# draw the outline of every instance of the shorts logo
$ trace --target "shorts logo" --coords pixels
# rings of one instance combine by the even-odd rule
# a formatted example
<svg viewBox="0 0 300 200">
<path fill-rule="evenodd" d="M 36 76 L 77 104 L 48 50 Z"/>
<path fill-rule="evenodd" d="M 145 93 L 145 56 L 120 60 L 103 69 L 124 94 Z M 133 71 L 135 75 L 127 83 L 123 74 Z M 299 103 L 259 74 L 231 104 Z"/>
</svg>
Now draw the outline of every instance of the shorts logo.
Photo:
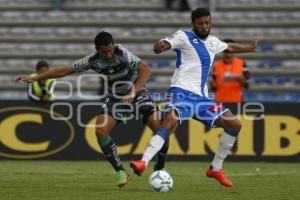
<svg viewBox="0 0 300 200">
<path fill-rule="evenodd" d="M 109 73 L 114 73 L 114 71 L 113 67 L 110 67 L 108 70 Z"/>
<path fill-rule="evenodd" d="M 171 103 L 172 101 L 172 94 L 168 94 L 165 100 L 167 104 L 168 103 Z"/>
<path fill-rule="evenodd" d="M 223 106 L 221 105 L 213 105 L 215 106 L 210 106 L 209 109 L 209 111 L 214 112 L 219 112 L 223 110 Z"/>
</svg>

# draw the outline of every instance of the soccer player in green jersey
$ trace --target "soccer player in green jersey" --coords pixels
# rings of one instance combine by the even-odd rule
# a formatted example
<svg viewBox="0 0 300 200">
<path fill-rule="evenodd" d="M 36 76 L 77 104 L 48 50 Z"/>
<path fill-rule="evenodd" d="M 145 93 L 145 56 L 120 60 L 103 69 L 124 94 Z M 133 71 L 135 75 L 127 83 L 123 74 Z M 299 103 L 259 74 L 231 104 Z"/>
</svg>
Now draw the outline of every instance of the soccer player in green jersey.
<svg viewBox="0 0 300 200">
<path fill-rule="evenodd" d="M 144 86 L 151 75 L 151 69 L 147 64 L 120 44 L 115 44 L 112 35 L 107 32 L 100 32 L 94 39 L 96 52 L 81 59 L 69 66 L 53 69 L 33 77 L 29 76 L 22 76 L 17 78 L 16 81 L 20 80 L 29 83 L 47 79 L 63 77 L 75 73 L 83 72 L 91 69 L 97 73 L 105 76 L 107 83 L 106 99 L 104 98 L 102 106 L 99 106 L 99 114 L 96 121 L 96 134 L 100 148 L 117 173 L 117 185 L 121 187 L 127 184 L 130 179 L 121 162 L 117 151 L 117 147 L 110 135 L 111 131 L 124 116 L 130 114 L 136 114 L 154 133 L 160 128 L 160 122 L 156 108 L 149 94 L 148 90 Z M 168 143 L 161 148 L 154 170 L 158 170 L 164 168 L 165 159 L 168 148 Z M 133 110 L 129 111 L 132 106 Z"/>
</svg>

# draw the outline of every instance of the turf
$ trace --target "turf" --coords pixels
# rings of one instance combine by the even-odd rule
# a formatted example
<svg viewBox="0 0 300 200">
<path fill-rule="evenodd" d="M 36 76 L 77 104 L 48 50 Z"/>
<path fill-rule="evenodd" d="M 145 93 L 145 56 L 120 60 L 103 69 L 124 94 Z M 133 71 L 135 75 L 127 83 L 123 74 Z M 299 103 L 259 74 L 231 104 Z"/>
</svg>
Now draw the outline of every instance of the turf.
<svg viewBox="0 0 300 200">
<path fill-rule="evenodd" d="M 150 165 L 146 173 L 141 177 L 133 176 L 133 181 L 121 189 L 117 188 L 115 184 L 115 175 L 108 163 L 101 161 L 96 162 L 28 161 L 0 161 L 0 200 L 84 200 L 103 200 L 117 199 L 124 200 L 134 200 L 163 199 L 182 200 L 195 199 L 212 200 L 216 199 L 229 200 L 235 199 L 242 200 L 258 200 L 262 199 L 279 200 L 290 200 L 300 199 L 300 164 L 280 163 L 238 163 L 228 162 L 225 166 L 226 173 L 234 183 L 234 188 L 229 189 L 221 186 L 215 181 L 204 176 L 208 163 L 190 162 L 167 162 L 167 169 L 171 174 L 174 180 L 174 188 L 172 192 L 166 193 L 157 193 L 149 191 L 147 184 L 149 175 L 151 171 Z M 128 168 L 128 161 L 124 164 Z"/>
</svg>

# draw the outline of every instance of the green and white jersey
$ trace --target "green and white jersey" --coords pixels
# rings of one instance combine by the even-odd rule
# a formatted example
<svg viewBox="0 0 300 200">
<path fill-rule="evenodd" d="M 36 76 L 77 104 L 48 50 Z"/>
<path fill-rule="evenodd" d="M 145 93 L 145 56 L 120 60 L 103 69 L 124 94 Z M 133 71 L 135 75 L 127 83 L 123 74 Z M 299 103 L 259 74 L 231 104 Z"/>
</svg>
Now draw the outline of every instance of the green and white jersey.
<svg viewBox="0 0 300 200">
<path fill-rule="evenodd" d="M 139 62 L 142 60 L 120 44 L 114 44 L 114 57 L 110 60 L 106 60 L 100 57 L 99 53 L 94 53 L 83 58 L 73 63 L 72 67 L 74 72 L 78 73 L 86 71 L 90 69 L 94 70 L 95 72 L 106 76 L 107 80 L 108 90 L 108 94 L 111 95 L 112 93 L 112 86 L 115 84 L 114 88 L 117 95 L 126 95 L 131 89 L 133 83 L 137 80 L 138 74 L 138 70 Z M 116 84 L 118 81 L 122 81 L 118 84 Z"/>
</svg>

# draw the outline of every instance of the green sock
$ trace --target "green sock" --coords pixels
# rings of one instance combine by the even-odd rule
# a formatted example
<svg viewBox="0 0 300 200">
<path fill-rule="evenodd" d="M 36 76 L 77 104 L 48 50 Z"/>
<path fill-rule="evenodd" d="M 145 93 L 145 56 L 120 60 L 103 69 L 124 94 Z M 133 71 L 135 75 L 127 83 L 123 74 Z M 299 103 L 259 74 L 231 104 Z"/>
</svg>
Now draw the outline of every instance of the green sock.
<svg viewBox="0 0 300 200">
<path fill-rule="evenodd" d="M 117 152 L 117 148 L 116 144 L 115 144 L 110 136 L 106 137 L 108 138 L 102 140 L 98 140 L 98 142 L 103 153 L 107 160 L 108 160 L 115 170 L 115 171 L 124 170 L 124 169 L 121 162 L 120 158 Z"/>
</svg>

